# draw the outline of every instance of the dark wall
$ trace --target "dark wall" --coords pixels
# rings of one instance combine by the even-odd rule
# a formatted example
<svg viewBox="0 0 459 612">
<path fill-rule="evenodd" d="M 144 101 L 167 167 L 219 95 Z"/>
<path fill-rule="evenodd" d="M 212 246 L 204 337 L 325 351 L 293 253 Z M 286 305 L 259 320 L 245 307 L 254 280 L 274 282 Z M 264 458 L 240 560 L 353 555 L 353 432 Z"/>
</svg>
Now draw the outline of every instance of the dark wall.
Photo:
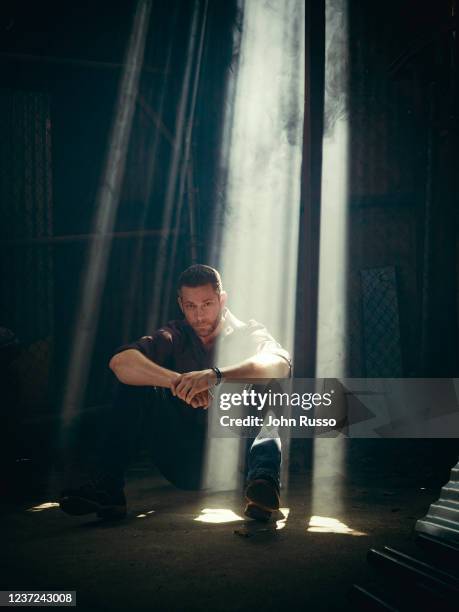
<svg viewBox="0 0 459 612">
<path fill-rule="evenodd" d="M 458 371 L 457 334 L 457 177 L 458 157 L 457 124 L 458 119 L 457 72 L 458 44 L 454 35 L 449 2 L 414 2 L 408 1 L 378 3 L 349 2 L 350 80 L 349 98 L 350 158 L 349 317 L 349 367 L 351 375 L 358 376 L 369 374 L 385 376 L 456 376 Z M 362 273 L 369 270 L 391 271 L 395 274 L 396 308 L 381 288 L 379 301 L 375 305 L 362 289 Z M 366 330 L 363 313 L 365 298 L 375 309 Z M 377 355 L 370 355 L 364 339 L 372 334 Z M 395 334 L 395 326 L 400 336 L 392 345 L 386 335 Z"/>
</svg>

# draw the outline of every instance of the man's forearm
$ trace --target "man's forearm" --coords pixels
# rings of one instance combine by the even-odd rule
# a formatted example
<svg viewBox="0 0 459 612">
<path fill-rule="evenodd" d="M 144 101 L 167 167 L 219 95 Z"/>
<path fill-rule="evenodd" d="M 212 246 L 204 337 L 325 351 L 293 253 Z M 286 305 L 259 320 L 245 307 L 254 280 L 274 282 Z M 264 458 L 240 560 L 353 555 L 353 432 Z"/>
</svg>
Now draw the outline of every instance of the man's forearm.
<svg viewBox="0 0 459 612">
<path fill-rule="evenodd" d="M 220 369 L 223 378 L 229 380 L 247 379 L 288 378 L 290 373 L 290 369 L 288 363 L 282 358 L 276 355 L 268 353 L 261 353 L 257 355 L 237 364 L 221 368 Z"/>
<path fill-rule="evenodd" d="M 288 378 L 290 374 L 290 368 L 288 362 L 281 357 L 274 354 L 266 353 L 261 353 L 237 364 L 220 368 L 221 373 L 223 378 L 227 380 L 248 380 L 279 378 Z M 199 393 L 208 389 L 217 382 L 217 377 L 216 372 L 210 368 L 209 369 L 185 373 L 180 375 L 172 385 L 171 389 L 172 394 L 183 400 L 188 402 Z"/>
<path fill-rule="evenodd" d="M 167 369 L 157 364 L 146 357 L 139 351 L 135 349 L 129 349 L 115 355 L 110 361 L 109 366 L 120 382 L 128 385 L 139 386 L 154 386 L 170 388 L 172 384 L 180 375 L 176 372 Z"/>
</svg>

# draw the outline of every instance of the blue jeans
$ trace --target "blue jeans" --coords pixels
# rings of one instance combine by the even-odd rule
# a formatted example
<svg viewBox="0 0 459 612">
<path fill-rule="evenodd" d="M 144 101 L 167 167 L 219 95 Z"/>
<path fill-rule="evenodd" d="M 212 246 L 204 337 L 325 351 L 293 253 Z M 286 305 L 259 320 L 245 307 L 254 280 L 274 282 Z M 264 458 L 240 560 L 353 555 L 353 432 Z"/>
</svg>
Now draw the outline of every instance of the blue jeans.
<svg viewBox="0 0 459 612">
<path fill-rule="evenodd" d="M 125 484 L 124 473 L 138 446 L 141 434 L 146 432 L 155 464 L 161 472 L 171 483 L 180 488 L 196 490 L 201 488 L 207 436 L 207 411 L 192 409 L 182 401 L 172 396 L 169 390 L 150 387 L 137 387 L 119 383 L 115 395 L 111 410 L 108 414 L 100 456 L 101 467 L 112 477 L 121 489 Z M 279 487 L 281 456 L 280 438 L 266 438 L 259 435 L 250 444 L 246 472 L 248 480 L 264 477 L 269 477 Z"/>
</svg>

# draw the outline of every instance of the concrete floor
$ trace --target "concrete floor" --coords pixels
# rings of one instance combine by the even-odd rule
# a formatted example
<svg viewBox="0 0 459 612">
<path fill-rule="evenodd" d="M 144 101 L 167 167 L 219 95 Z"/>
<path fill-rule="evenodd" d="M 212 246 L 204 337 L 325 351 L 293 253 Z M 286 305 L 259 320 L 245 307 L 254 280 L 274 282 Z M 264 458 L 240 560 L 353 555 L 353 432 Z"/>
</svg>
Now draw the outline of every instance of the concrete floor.
<svg viewBox="0 0 459 612">
<path fill-rule="evenodd" d="M 315 496 L 315 512 L 325 518 L 341 521 L 324 527 L 325 532 L 308 531 L 311 508 L 311 485 L 308 473 L 291 476 L 288 491 L 283 494 L 281 506 L 290 510 L 286 522 L 262 524 L 243 520 L 241 495 L 235 492 L 206 493 L 177 490 L 159 475 L 140 466 L 129 472 L 127 489 L 129 512 L 127 520 L 117 523 L 104 523 L 92 517 L 69 517 L 54 507 L 34 511 L 28 510 L 39 502 L 56 501 L 43 498 L 31 504 L 6 508 L 3 517 L 1 589 L 77 590 L 78 610 L 124 610 L 133 609 L 172 610 L 278 610 L 287 607 L 292 610 L 352 610 L 347 596 L 351 583 L 372 580 L 375 571 L 366 563 L 366 553 L 371 546 L 391 545 L 403 549 L 412 542 L 415 520 L 425 514 L 430 503 L 438 497 L 439 488 L 421 488 L 419 481 L 387 475 L 351 481 L 337 475 L 321 479 L 319 494 Z M 198 517 L 216 520 L 227 517 L 225 511 L 233 512 L 230 522 L 202 522 Z M 348 533 L 332 533 L 337 526 Z"/>
</svg>

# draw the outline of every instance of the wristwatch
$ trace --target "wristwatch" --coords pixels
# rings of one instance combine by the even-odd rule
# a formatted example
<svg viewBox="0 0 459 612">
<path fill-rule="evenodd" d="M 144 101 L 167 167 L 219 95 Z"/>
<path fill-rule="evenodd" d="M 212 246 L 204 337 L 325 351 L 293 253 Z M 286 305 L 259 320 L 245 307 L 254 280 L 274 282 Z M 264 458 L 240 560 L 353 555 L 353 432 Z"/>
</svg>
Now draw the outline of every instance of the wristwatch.
<svg viewBox="0 0 459 612">
<path fill-rule="evenodd" d="M 222 381 L 222 374 L 219 368 L 217 367 L 212 367 L 211 369 L 215 372 L 217 379 L 215 385 L 219 385 Z"/>
</svg>

